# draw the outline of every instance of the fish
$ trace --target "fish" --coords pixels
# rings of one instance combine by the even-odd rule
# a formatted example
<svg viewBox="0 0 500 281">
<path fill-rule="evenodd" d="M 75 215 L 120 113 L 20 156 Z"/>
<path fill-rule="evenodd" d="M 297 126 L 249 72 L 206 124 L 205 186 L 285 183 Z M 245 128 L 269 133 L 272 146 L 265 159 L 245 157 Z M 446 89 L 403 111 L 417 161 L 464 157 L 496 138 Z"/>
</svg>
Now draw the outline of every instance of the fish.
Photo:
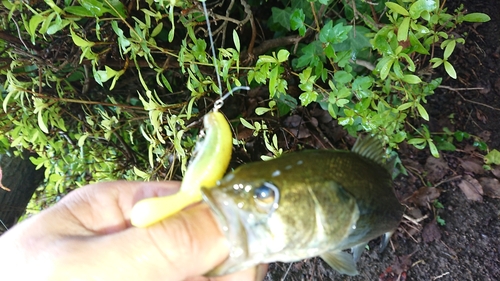
<svg viewBox="0 0 500 281">
<path fill-rule="evenodd" d="M 369 241 L 383 235 L 381 250 L 385 248 L 392 234 L 397 228 L 402 217 L 404 209 L 396 197 L 392 185 L 392 172 L 394 165 L 391 161 L 386 161 L 385 152 L 380 141 L 376 137 L 368 136 L 357 140 L 351 151 L 337 150 L 307 150 L 285 154 L 272 160 L 252 163 L 240 166 L 217 183 L 215 187 L 201 189 L 203 201 L 208 204 L 219 226 L 229 243 L 229 257 L 206 275 L 208 276 L 221 276 L 249 268 L 262 263 L 281 262 L 292 262 L 318 256 L 339 273 L 353 276 L 359 274 L 356 264 Z"/>
</svg>

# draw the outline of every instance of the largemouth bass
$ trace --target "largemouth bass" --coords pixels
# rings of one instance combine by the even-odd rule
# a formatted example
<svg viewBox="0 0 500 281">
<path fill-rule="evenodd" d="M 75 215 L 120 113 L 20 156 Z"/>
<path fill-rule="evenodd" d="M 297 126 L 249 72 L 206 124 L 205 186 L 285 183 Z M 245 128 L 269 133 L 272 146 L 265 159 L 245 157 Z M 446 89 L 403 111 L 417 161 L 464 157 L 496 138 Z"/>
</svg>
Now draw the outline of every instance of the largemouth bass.
<svg viewBox="0 0 500 281">
<path fill-rule="evenodd" d="M 258 264 L 278 261 L 290 262 L 312 257 L 319 256 L 333 268 L 343 274 L 357 275 L 356 262 L 368 242 L 378 236 L 385 235 L 381 245 L 382 250 L 386 245 L 390 237 L 397 227 L 403 214 L 403 207 L 396 198 L 392 188 L 392 167 L 384 162 L 384 152 L 379 141 L 371 136 L 358 140 L 351 151 L 314 150 L 291 153 L 269 161 L 248 164 L 240 167 L 221 180 L 216 187 L 202 188 L 203 200 L 209 204 L 220 227 L 230 243 L 230 254 L 227 260 L 210 272 L 211 276 L 224 275 L 251 267 Z M 341 250 L 352 248 L 352 255 Z"/>
</svg>

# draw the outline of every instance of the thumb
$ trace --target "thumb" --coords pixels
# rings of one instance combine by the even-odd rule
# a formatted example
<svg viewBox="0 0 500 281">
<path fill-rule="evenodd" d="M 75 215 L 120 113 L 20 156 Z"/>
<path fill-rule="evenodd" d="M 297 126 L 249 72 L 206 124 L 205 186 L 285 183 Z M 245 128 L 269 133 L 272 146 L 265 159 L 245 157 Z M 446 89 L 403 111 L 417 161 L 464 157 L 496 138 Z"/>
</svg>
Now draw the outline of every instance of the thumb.
<svg viewBox="0 0 500 281">
<path fill-rule="evenodd" d="M 88 272 L 96 272 L 95 268 L 106 267 L 93 279 L 102 280 L 167 280 L 178 281 L 197 276 L 203 275 L 226 259 L 229 253 L 227 241 L 219 229 L 207 205 L 202 203 L 185 210 L 159 223 L 147 228 L 129 228 L 123 231 L 101 236 L 94 237 L 87 243 L 76 243 L 71 246 L 73 255 L 69 254 L 65 258 L 65 264 L 79 264 L 79 269 Z M 79 260 L 83 257 L 92 257 L 91 259 Z"/>
<path fill-rule="evenodd" d="M 203 275 L 225 260 L 229 253 L 228 242 L 220 230 L 212 214 L 209 209 L 208 205 L 202 203 L 186 210 L 173 217 L 146 229 L 151 242 L 161 254 L 163 258 L 163 264 L 157 268 L 161 268 L 162 276 L 163 280 L 183 280 L 189 277 Z M 137 232 L 143 229 L 136 229 Z"/>
</svg>

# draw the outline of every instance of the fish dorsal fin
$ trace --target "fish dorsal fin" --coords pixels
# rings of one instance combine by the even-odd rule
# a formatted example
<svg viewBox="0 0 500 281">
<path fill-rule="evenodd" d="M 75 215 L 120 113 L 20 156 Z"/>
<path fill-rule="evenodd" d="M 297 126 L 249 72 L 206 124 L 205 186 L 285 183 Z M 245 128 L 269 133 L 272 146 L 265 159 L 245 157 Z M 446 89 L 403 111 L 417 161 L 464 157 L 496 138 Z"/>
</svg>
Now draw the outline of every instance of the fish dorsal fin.
<svg viewBox="0 0 500 281">
<path fill-rule="evenodd" d="M 381 141 L 374 136 L 368 136 L 364 137 L 359 137 L 353 147 L 351 151 L 363 157 L 371 160 L 375 162 L 385 168 L 388 172 L 392 174 L 394 164 L 390 161 L 385 158 L 385 151 L 383 148 Z"/>
</svg>

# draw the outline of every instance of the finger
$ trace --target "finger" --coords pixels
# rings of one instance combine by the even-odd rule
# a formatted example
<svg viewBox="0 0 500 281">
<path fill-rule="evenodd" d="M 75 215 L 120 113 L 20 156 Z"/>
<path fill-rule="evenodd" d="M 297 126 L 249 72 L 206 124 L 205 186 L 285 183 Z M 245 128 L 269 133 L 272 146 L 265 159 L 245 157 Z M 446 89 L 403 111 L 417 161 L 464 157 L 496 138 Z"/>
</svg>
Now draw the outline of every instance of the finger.
<svg viewBox="0 0 500 281">
<path fill-rule="evenodd" d="M 130 227 L 130 211 L 133 205 L 138 201 L 145 198 L 170 195 L 176 192 L 180 186 L 180 182 L 138 182 L 117 181 L 113 182 L 105 182 L 87 186 L 72 192 L 51 209 L 50 208 L 45 216 L 50 217 L 52 221 L 57 221 L 57 217 L 69 222 L 51 229 L 55 231 L 62 231 L 61 227 L 67 232 L 79 227 L 80 234 L 103 234 L 116 232 Z M 68 227 L 73 227 L 73 229 L 68 229 Z"/>
<path fill-rule="evenodd" d="M 66 250 L 70 249 L 69 253 L 62 253 L 65 257 L 64 261 L 68 276 L 72 274 L 69 265 L 73 264 L 78 265 L 78 270 L 84 272 L 99 272 L 105 275 L 97 276 L 88 276 L 95 279 L 110 280 L 168 280 L 179 281 L 204 274 L 222 262 L 228 255 L 227 241 L 220 231 L 207 205 L 203 204 L 198 204 L 162 222 L 147 228 L 130 228 L 117 233 L 89 238 L 84 241 L 76 239 L 70 241 L 61 249 Z M 100 271 L 94 270 L 106 264 L 106 270 Z M 115 259 L 116 263 L 109 263 Z M 123 270 L 132 268 L 135 270 Z"/>
</svg>

